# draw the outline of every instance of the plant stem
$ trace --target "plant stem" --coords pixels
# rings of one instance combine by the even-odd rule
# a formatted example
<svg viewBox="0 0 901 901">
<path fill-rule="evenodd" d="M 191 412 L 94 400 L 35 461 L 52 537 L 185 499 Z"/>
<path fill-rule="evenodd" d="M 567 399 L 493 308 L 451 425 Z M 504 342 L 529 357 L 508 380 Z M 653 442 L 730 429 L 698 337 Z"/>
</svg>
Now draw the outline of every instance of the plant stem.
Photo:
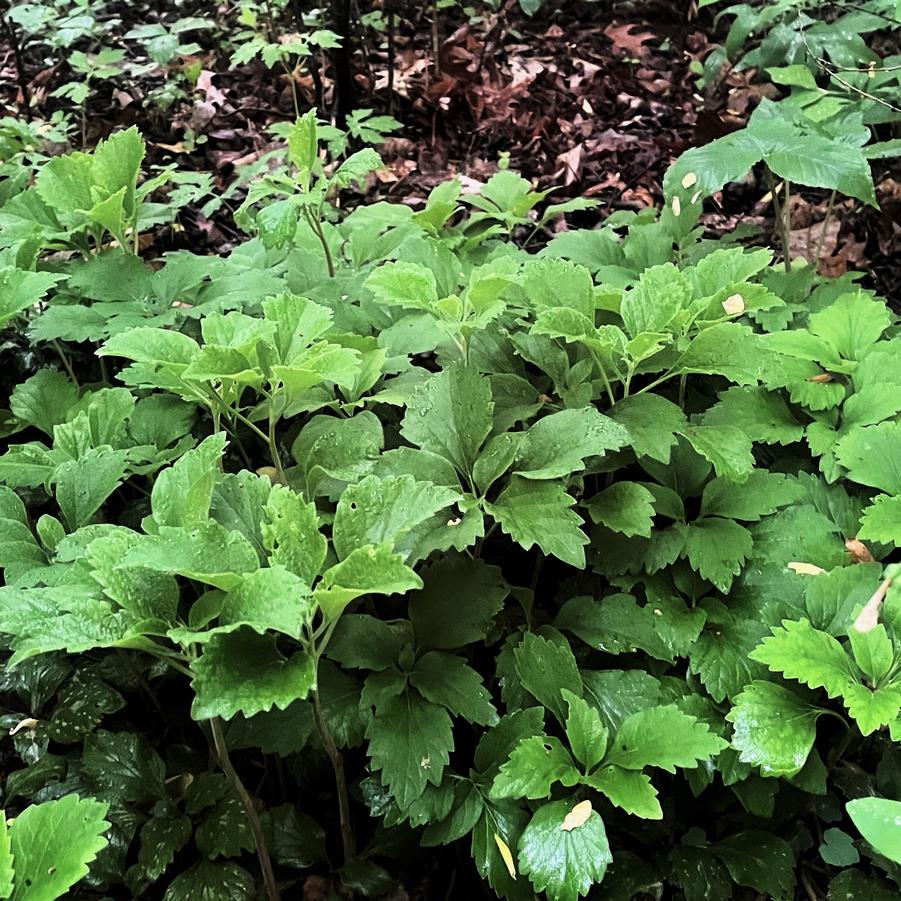
<svg viewBox="0 0 901 901">
<path fill-rule="evenodd" d="M 52 339 L 50 343 L 54 348 L 59 356 L 62 363 L 70 379 L 73 383 L 77 390 L 81 387 L 70 361 L 66 353 L 57 339 Z"/>
<path fill-rule="evenodd" d="M 287 481 L 283 467 L 275 430 L 276 422 L 275 418 L 270 414 L 268 424 L 268 443 L 273 464 L 275 466 L 281 485 L 287 485 Z"/>
<path fill-rule="evenodd" d="M 785 271 L 790 273 L 791 269 L 790 242 L 790 182 L 786 178 L 784 185 L 785 198 L 782 208 L 781 224 Z"/>
<path fill-rule="evenodd" d="M 238 795 L 243 806 L 253 835 L 258 858 L 261 868 L 267 901 L 281 901 L 281 897 L 277 886 L 260 819 L 254 805 L 254 799 L 244 786 L 230 759 L 222 731 L 221 722 L 217 716 L 210 719 L 210 724 L 215 752 L 220 766 L 227 778 Z"/>
<path fill-rule="evenodd" d="M 831 219 L 837 194 L 836 188 L 831 193 L 821 231 L 814 253 L 814 262 L 815 270 L 818 269 L 822 248 Z"/>
<path fill-rule="evenodd" d="M 330 278 L 334 278 L 336 273 L 333 257 L 319 219 L 306 207 L 304 212 L 312 230 L 317 237 L 323 249 L 329 275 Z"/>
<path fill-rule="evenodd" d="M 337 747 L 331 734 L 323 718 L 318 690 L 314 689 L 311 694 L 312 705 L 316 727 L 324 748 L 333 768 L 338 795 L 340 824 L 342 840 L 344 863 L 350 862 L 355 859 L 354 837 L 350 814 L 349 796 L 345 773 L 343 756 Z"/>
</svg>

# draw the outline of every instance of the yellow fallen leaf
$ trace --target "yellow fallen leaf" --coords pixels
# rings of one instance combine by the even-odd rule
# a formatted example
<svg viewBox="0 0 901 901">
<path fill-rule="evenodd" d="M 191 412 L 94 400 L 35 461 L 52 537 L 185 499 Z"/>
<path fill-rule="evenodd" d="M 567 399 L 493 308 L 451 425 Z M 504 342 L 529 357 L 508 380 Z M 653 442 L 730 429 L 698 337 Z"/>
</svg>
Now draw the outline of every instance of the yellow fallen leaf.
<svg viewBox="0 0 901 901">
<path fill-rule="evenodd" d="M 857 616 L 852 627 L 859 633 L 865 634 L 875 629 L 878 624 L 880 609 L 888 590 L 892 584 L 892 578 L 887 578 L 880 585 Z"/>
<path fill-rule="evenodd" d="M 802 562 L 788 562 L 787 567 L 798 574 L 807 575 L 818 575 L 827 571 L 822 568 L 813 564 Z"/>
<path fill-rule="evenodd" d="M 725 312 L 729 315 L 737 315 L 743 313 L 745 309 L 745 304 L 743 296 L 739 293 L 737 293 L 732 295 L 722 302 L 722 306 Z"/>
<path fill-rule="evenodd" d="M 498 833 L 494 833 L 494 839 L 506 867 L 511 878 L 515 881 L 517 877 L 515 865 L 512 853 L 509 847 Z"/>
<path fill-rule="evenodd" d="M 590 800 L 584 800 L 574 806 L 566 816 L 561 826 L 562 831 L 571 831 L 584 825 L 591 815 L 593 808 Z"/>
<path fill-rule="evenodd" d="M 671 205 L 672 207 L 672 212 L 675 217 L 679 216 L 681 212 L 681 202 L 678 196 L 673 196 Z"/>
</svg>

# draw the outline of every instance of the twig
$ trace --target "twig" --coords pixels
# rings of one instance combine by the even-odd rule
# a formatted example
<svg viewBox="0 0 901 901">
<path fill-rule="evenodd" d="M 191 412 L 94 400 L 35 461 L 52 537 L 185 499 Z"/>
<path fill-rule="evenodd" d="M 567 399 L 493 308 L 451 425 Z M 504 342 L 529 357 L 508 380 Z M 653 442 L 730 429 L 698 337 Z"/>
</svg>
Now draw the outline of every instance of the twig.
<svg viewBox="0 0 901 901">
<path fill-rule="evenodd" d="M 821 232 L 817 242 L 814 254 L 814 263 L 815 269 L 818 268 L 821 253 L 825 238 L 832 215 L 837 194 L 836 189 L 833 189 L 828 203 L 825 217 L 823 221 Z"/>
<path fill-rule="evenodd" d="M 318 690 L 314 689 L 311 693 L 311 698 L 315 724 L 324 748 L 333 768 L 338 795 L 340 824 L 342 840 L 344 863 L 352 862 L 356 856 L 350 812 L 349 796 L 344 768 L 343 756 L 337 747 L 322 715 L 321 704 Z"/>
<path fill-rule="evenodd" d="M 260 819 L 256 810 L 253 797 L 248 793 L 231 761 L 221 727 L 221 722 L 217 716 L 209 720 L 213 742 L 218 763 L 240 799 L 252 832 L 258 858 L 262 872 L 267 901 L 281 901 L 281 897 L 277 886 Z"/>
</svg>

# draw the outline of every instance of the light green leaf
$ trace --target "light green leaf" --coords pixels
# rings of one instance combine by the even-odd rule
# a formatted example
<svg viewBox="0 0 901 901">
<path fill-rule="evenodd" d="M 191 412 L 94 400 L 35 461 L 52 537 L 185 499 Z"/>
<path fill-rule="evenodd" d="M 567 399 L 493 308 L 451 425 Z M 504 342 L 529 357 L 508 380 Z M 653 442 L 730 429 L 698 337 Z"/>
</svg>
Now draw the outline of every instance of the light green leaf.
<svg viewBox="0 0 901 901">
<path fill-rule="evenodd" d="M 408 309 L 419 310 L 439 315 L 436 306 L 439 299 L 437 284 L 434 273 L 423 265 L 411 262 L 398 261 L 385 263 L 373 272 L 364 283 L 364 287 L 371 291 L 379 303 Z"/>
<path fill-rule="evenodd" d="M 590 273 L 586 268 L 565 260 L 548 257 L 527 260 L 521 272 L 521 286 L 537 313 L 554 308 L 567 308 L 579 313 L 593 322 L 594 318 L 593 285 Z"/>
<path fill-rule="evenodd" d="M 568 710 L 565 725 L 566 735 L 576 759 L 582 764 L 586 771 L 592 770 L 603 758 L 607 746 L 608 732 L 601 720 L 599 712 L 578 695 L 563 687 L 561 694 L 566 702 Z"/>
<path fill-rule="evenodd" d="M 587 894 L 593 885 L 602 881 L 612 858 L 603 821 L 598 813 L 592 810 L 585 822 L 575 828 L 565 830 L 564 823 L 573 806 L 571 802 L 561 800 L 545 804 L 536 811 L 523 833 L 519 843 L 518 861 L 520 870 L 527 876 L 537 892 L 546 892 L 550 901 L 574 901 Z"/>
<path fill-rule="evenodd" d="M 308 586 L 300 578 L 281 566 L 277 565 L 243 574 L 240 580 L 223 598 L 218 621 L 223 625 L 246 625 L 263 635 L 268 630 L 280 632 L 296 639 L 300 637 L 302 626 L 311 624 L 314 608 Z"/>
<path fill-rule="evenodd" d="M 447 459 L 464 475 L 470 476 L 480 447 L 492 429 L 493 407 L 490 383 L 474 369 L 455 364 L 431 377 L 414 391 L 403 420 L 401 435 L 413 444 Z"/>
<path fill-rule="evenodd" d="M 618 450 L 629 442 L 629 434 L 623 426 L 598 412 L 593 406 L 580 409 L 566 409 L 542 418 L 528 429 L 519 444 L 514 464 L 514 471 L 526 479 L 554 479 L 564 477 L 583 468 L 585 457 L 602 456 L 607 450 Z"/>
<path fill-rule="evenodd" d="M 873 541 L 889 544 L 901 545 L 901 495 L 878 495 L 864 511 L 857 537 L 866 541 Z"/>
<path fill-rule="evenodd" d="M 750 327 L 731 322 L 716 324 L 705 329 L 698 334 L 673 367 L 678 372 L 689 374 L 720 374 L 740 385 L 756 385 L 760 380 L 770 356 L 759 342 L 759 338 Z"/>
<path fill-rule="evenodd" d="M 870 735 L 879 728 L 897 721 L 901 707 L 901 685 L 895 684 L 873 689 L 859 683 L 854 683 L 847 686 L 843 693 L 843 700 L 848 710 L 863 735 Z"/>
<path fill-rule="evenodd" d="M 198 527 L 208 523 L 213 491 L 220 474 L 219 464 L 226 445 L 225 434 L 220 432 L 208 437 L 195 448 L 182 455 L 175 464 L 158 474 L 151 493 L 151 504 L 154 520 L 158 526 L 182 526 L 188 528 Z"/>
<path fill-rule="evenodd" d="M 811 314 L 807 325 L 811 332 L 829 342 L 842 358 L 848 360 L 861 360 L 870 350 L 891 323 L 891 314 L 884 301 L 867 296 L 862 290 L 840 296 L 823 309 Z"/>
<path fill-rule="evenodd" d="M 249 716 L 277 707 L 282 710 L 295 701 L 305 698 L 316 685 L 316 673 L 313 659 L 300 650 L 289 657 L 283 656 L 277 648 L 275 636 L 258 634 L 245 628 L 231 633 L 214 635 L 204 646 L 203 654 L 191 664 L 195 694 L 191 711 L 193 719 L 202 720 L 218 716 L 227 720 L 239 712 Z"/>
<path fill-rule="evenodd" d="M 840 463 L 848 470 L 847 477 L 860 484 L 880 489 L 892 495 L 901 495 L 901 423 L 892 421 L 853 430 L 836 445 L 836 455 Z"/>
<path fill-rule="evenodd" d="M 315 505 L 307 502 L 299 495 L 285 487 L 276 485 L 271 490 L 264 509 L 267 520 L 260 524 L 264 546 L 268 550 L 270 563 L 280 565 L 301 578 L 307 585 L 311 585 L 321 569 L 327 553 L 327 540 L 319 530 L 319 521 Z"/>
<path fill-rule="evenodd" d="M 70 532 L 87 524 L 111 494 L 119 487 L 126 472 L 126 452 L 108 447 L 89 448 L 76 460 L 67 461 L 55 470 L 55 496 Z"/>
<path fill-rule="evenodd" d="M 9 899 L 13 892 L 14 860 L 11 850 L 7 821 L 4 813 L 0 810 L 0 898 Z"/>
<path fill-rule="evenodd" d="M 708 425 L 699 425 L 685 428 L 680 432 L 690 443 L 696 452 L 713 464 L 717 476 L 724 477 L 740 483 L 747 478 L 753 469 L 754 463 L 751 440 L 741 428 L 733 425 L 714 426 Z"/>
<path fill-rule="evenodd" d="M 590 542 L 581 528 L 582 520 L 571 508 L 575 502 L 560 483 L 532 481 L 515 476 L 494 503 L 486 504 L 486 510 L 500 523 L 502 530 L 527 550 L 537 544 L 545 554 L 555 556 L 580 570 L 585 566 L 584 546 Z"/>
<path fill-rule="evenodd" d="M 5 326 L 13 317 L 36 304 L 60 279 L 58 275 L 25 271 L 7 266 L 0 268 L 0 327 Z"/>
<path fill-rule="evenodd" d="M 35 426 L 52 437 L 54 426 L 66 421 L 78 400 L 79 391 L 65 375 L 54 369 L 40 369 L 32 376 L 15 387 L 9 399 L 10 410 L 18 420 Z"/>
<path fill-rule="evenodd" d="M 846 804 L 848 814 L 861 834 L 878 853 L 897 863 L 901 863 L 901 801 L 872 797 L 854 799 Z"/>
<path fill-rule="evenodd" d="M 753 442 L 786 445 L 802 440 L 804 432 L 803 426 L 797 421 L 780 395 L 760 387 L 744 387 L 734 386 L 719 395 L 719 401 L 704 414 L 703 424 L 715 426 L 730 426 L 740 422 L 742 429 Z"/>
<path fill-rule="evenodd" d="M 659 395 L 647 393 L 629 397 L 617 403 L 609 412 L 610 417 L 625 426 L 630 438 L 630 443 L 636 455 L 649 457 L 662 463 L 669 463 L 672 448 L 677 442 L 677 435 L 688 423 L 680 407 Z"/>
<path fill-rule="evenodd" d="M 623 722 L 612 741 L 605 762 L 609 764 L 615 764 L 627 769 L 640 770 L 647 766 L 656 766 L 673 773 L 676 767 L 695 768 L 700 763 L 717 754 L 727 746 L 727 742 L 711 732 L 708 725 L 672 706 L 662 706 L 641 711 L 630 716 Z"/>
<path fill-rule="evenodd" d="M 691 297 L 691 289 L 685 276 L 671 262 L 645 269 L 642 273 L 636 286 L 624 294 L 620 310 L 626 330 L 633 339 L 643 332 L 666 333 L 676 316 L 687 307 Z"/>
<path fill-rule="evenodd" d="M 803 497 L 803 490 L 797 482 L 782 474 L 763 470 L 754 470 L 744 483 L 740 484 L 725 478 L 715 478 L 704 487 L 700 516 L 717 516 L 749 522 L 754 522 Z"/>
<path fill-rule="evenodd" d="M 791 691 L 771 682 L 753 681 L 734 699 L 734 706 L 725 718 L 733 724 L 732 746 L 741 752 L 740 761 L 760 767 L 761 776 L 792 777 L 804 767 L 816 737 L 816 720 L 822 711 L 806 703 Z"/>
<path fill-rule="evenodd" d="M 11 901 L 52 901 L 63 896 L 88 873 L 88 865 L 107 844 L 105 833 L 111 824 L 104 819 L 108 806 L 90 798 L 81 799 L 74 793 L 59 799 L 29 806 L 17 816 L 8 833 L 17 877 Z"/>
<path fill-rule="evenodd" d="M 639 771 L 626 769 L 615 765 L 607 765 L 585 778 L 583 782 L 606 796 L 610 802 L 627 813 L 646 819 L 659 820 L 663 818 L 663 812 L 655 790 L 648 775 Z"/>
<path fill-rule="evenodd" d="M 388 544 L 404 556 L 409 556 L 407 537 L 415 528 L 427 520 L 435 513 L 462 499 L 458 492 L 427 482 L 418 482 L 411 476 L 386 477 L 369 476 L 345 490 L 338 504 L 332 530 L 332 539 L 339 558 L 344 559 L 354 550 L 363 546 Z"/>
<path fill-rule="evenodd" d="M 750 655 L 752 659 L 764 664 L 773 672 L 781 673 L 785 678 L 798 680 L 812 688 L 824 687 L 830 698 L 841 697 L 856 680 L 851 662 L 838 640 L 825 632 L 814 629 L 806 618 L 799 621 L 784 620 L 781 627 L 773 627 L 771 636 L 764 639 Z"/>
<path fill-rule="evenodd" d="M 507 761 L 501 767 L 491 787 L 491 797 L 495 799 L 506 798 L 525 798 L 535 800 L 549 797 L 556 782 L 570 788 L 578 783 L 579 775 L 569 754 L 557 738 L 541 735 L 524 738 L 512 751 Z"/>
</svg>

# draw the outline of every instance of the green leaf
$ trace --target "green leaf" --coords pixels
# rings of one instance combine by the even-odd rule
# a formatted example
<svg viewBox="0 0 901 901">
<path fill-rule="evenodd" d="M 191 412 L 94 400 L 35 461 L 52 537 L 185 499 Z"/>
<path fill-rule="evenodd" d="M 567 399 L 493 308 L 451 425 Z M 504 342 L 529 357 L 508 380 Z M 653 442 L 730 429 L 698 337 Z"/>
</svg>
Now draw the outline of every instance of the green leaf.
<svg viewBox="0 0 901 901">
<path fill-rule="evenodd" d="M 565 260 L 548 257 L 527 260 L 521 271 L 521 283 L 523 290 L 537 313 L 554 308 L 566 308 L 581 314 L 590 320 L 594 320 L 593 284 L 589 271 L 581 266 Z"/>
<path fill-rule="evenodd" d="M 29 806 L 16 817 L 8 832 L 17 878 L 11 901 L 52 901 L 63 896 L 88 873 L 88 865 L 107 844 L 105 833 L 111 825 L 104 819 L 108 806 L 90 798 L 82 799 L 73 793 L 59 799 Z"/>
<path fill-rule="evenodd" d="M 437 315 L 436 307 L 439 297 L 435 276 L 431 270 L 417 263 L 399 261 L 385 263 L 373 272 L 364 283 L 364 287 L 371 291 L 379 303 L 409 309 L 425 311 Z"/>
<path fill-rule="evenodd" d="M 635 482 L 624 481 L 615 483 L 592 498 L 586 505 L 590 516 L 593 522 L 602 524 L 612 531 L 631 537 L 637 536 L 650 537 L 652 529 L 652 522 L 655 511 L 653 494 L 645 487 Z"/>
<path fill-rule="evenodd" d="M 837 828 L 826 829 L 823 835 L 823 841 L 820 846 L 820 855 L 828 865 L 841 867 L 852 866 L 860 861 L 860 856 L 853 843 L 851 836 Z"/>
<path fill-rule="evenodd" d="M 13 490 L 5 486 L 0 486 L 0 565 L 3 569 L 7 585 L 15 581 L 17 574 L 46 563 L 46 557 L 37 542 L 29 526 L 25 506 Z"/>
<path fill-rule="evenodd" d="M 11 851 L 7 820 L 4 813 L 0 813 L 0 898 L 9 899 L 13 892 L 14 860 Z"/>
<path fill-rule="evenodd" d="M 502 608 L 510 590 L 498 567 L 487 565 L 482 560 L 457 557 L 438 560 L 423 571 L 424 589 L 411 595 L 409 601 L 409 617 L 413 624 L 417 647 L 426 649 L 456 649 L 471 643 L 484 640 L 496 615 Z"/>
<path fill-rule="evenodd" d="M 200 527 L 208 523 L 214 487 L 220 475 L 219 465 L 226 446 L 225 434 L 220 432 L 208 437 L 195 448 L 184 453 L 175 464 L 158 474 L 151 493 L 151 503 L 154 520 L 158 526 L 182 526 L 188 528 Z"/>
<path fill-rule="evenodd" d="M 154 882 L 165 872 L 175 859 L 175 855 L 187 844 L 193 833 L 193 825 L 188 817 L 176 815 L 170 810 L 163 815 L 155 815 L 141 827 L 138 861 L 141 879 Z"/>
<path fill-rule="evenodd" d="M 717 754 L 727 746 L 727 742 L 711 732 L 708 725 L 672 706 L 662 706 L 641 711 L 630 716 L 622 724 L 611 742 L 605 763 L 615 764 L 627 769 L 640 770 L 646 766 L 654 766 L 673 773 L 676 767 L 695 768 L 700 763 Z"/>
<path fill-rule="evenodd" d="M 641 394 L 626 398 L 615 405 L 610 411 L 609 416 L 624 426 L 629 434 L 632 447 L 637 456 L 647 456 L 662 463 L 669 463 L 672 448 L 677 442 L 677 435 L 688 423 L 680 407 L 663 397 L 652 394 Z"/>
<path fill-rule="evenodd" d="M 269 630 L 283 633 L 295 639 L 300 637 L 302 627 L 311 624 L 314 610 L 311 596 L 308 587 L 300 578 L 284 568 L 277 565 L 243 574 L 240 581 L 224 596 L 219 613 L 219 624 L 232 626 L 246 625 L 263 635 Z"/>
<path fill-rule="evenodd" d="M 54 426 L 67 420 L 78 401 L 79 391 L 64 374 L 52 369 L 40 369 L 37 373 L 15 387 L 9 399 L 10 410 L 19 421 L 36 426 L 52 438 Z"/>
<path fill-rule="evenodd" d="M 404 692 L 383 702 L 367 728 L 368 750 L 374 770 L 381 771 L 381 782 L 389 789 L 402 811 L 423 794 L 428 784 L 439 785 L 454 745 L 450 716 L 444 707 L 430 703 L 415 692 Z"/>
<path fill-rule="evenodd" d="M 570 509 L 575 502 L 560 483 L 532 481 L 515 476 L 494 503 L 486 503 L 486 509 L 501 525 L 502 530 L 527 550 L 537 544 L 545 554 L 552 555 L 581 570 L 585 565 L 584 546 L 590 542 L 581 528 L 582 519 Z"/>
<path fill-rule="evenodd" d="M 843 694 L 843 700 L 849 712 L 863 735 L 869 735 L 881 727 L 894 723 L 898 718 L 901 707 L 901 685 L 895 684 L 873 689 L 859 683 L 855 683 L 847 686 Z"/>
<path fill-rule="evenodd" d="M 716 374 L 724 376 L 740 385 L 756 385 L 760 380 L 770 356 L 759 343 L 759 337 L 748 327 L 731 321 L 710 326 L 699 333 L 672 368 L 678 372 L 688 374 Z"/>
<path fill-rule="evenodd" d="M 6 266 L 0 268 L 0 327 L 5 326 L 13 317 L 36 304 L 61 277 L 57 274 L 30 272 Z"/>
<path fill-rule="evenodd" d="M 754 469 L 754 460 L 751 441 L 741 428 L 734 426 L 722 426 L 700 425 L 684 429 L 681 433 L 688 440 L 695 451 L 713 464 L 717 476 L 740 482 L 744 481 Z"/>
<path fill-rule="evenodd" d="M 583 782 L 606 796 L 610 802 L 627 813 L 647 819 L 659 820 L 664 817 L 656 792 L 647 774 L 613 765 L 607 765 L 590 774 Z"/>
<path fill-rule="evenodd" d="M 493 406 L 490 383 L 474 369 L 455 364 L 431 377 L 414 391 L 403 420 L 401 435 L 413 444 L 447 459 L 462 474 L 470 476 L 480 447 L 492 429 Z"/>
<path fill-rule="evenodd" d="M 804 428 L 795 418 L 780 395 L 760 387 L 744 387 L 734 386 L 719 395 L 719 401 L 703 415 L 703 424 L 715 426 L 729 426 L 740 422 L 742 429 L 752 441 L 761 443 L 787 445 L 801 440 L 804 434 Z"/>
<path fill-rule="evenodd" d="M 781 673 L 785 678 L 798 680 L 812 688 L 825 688 L 830 699 L 844 694 L 850 685 L 857 682 L 851 662 L 841 645 L 833 636 L 813 628 L 807 618 L 799 621 L 784 620 L 781 627 L 773 627 L 771 636 L 764 639 L 750 655 L 752 659 L 764 664 L 773 672 Z"/>
<path fill-rule="evenodd" d="M 558 782 L 567 787 L 572 787 L 579 782 L 579 774 L 569 754 L 557 738 L 541 735 L 522 739 L 512 751 L 507 761 L 501 767 L 491 787 L 491 797 L 495 799 L 506 798 L 525 798 L 534 800 L 550 797 L 553 787 Z"/>
<path fill-rule="evenodd" d="M 518 861 L 520 870 L 527 876 L 537 892 L 546 892 L 550 901 L 574 901 L 587 894 L 593 885 L 602 881 L 612 858 L 603 821 L 598 813 L 592 810 L 586 821 L 574 829 L 564 829 L 564 823 L 573 806 L 569 801 L 561 800 L 545 804 L 536 811 L 523 833 L 519 843 Z"/>
<path fill-rule="evenodd" d="M 533 633 L 525 633 L 521 642 L 514 650 L 516 669 L 523 687 L 544 706 L 555 714 L 561 723 L 566 722 L 566 712 L 563 702 L 562 690 L 567 690 L 580 697 L 582 693 L 582 679 L 574 656 L 565 640 L 552 641 Z"/>
<path fill-rule="evenodd" d="M 209 521 L 204 525 L 189 529 L 180 527 L 160 526 L 158 534 L 146 536 L 122 559 L 122 566 L 143 567 L 161 572 L 173 573 L 227 590 L 240 581 L 241 575 L 259 568 L 259 557 L 252 545 L 241 533 L 227 530 L 217 523 Z"/>
<path fill-rule="evenodd" d="M 864 511 L 857 537 L 866 541 L 873 541 L 889 544 L 901 545 L 901 496 L 879 495 L 873 501 Z"/>
<path fill-rule="evenodd" d="M 382 594 L 389 595 L 422 588 L 422 580 L 403 560 L 401 556 L 393 552 L 390 544 L 386 543 L 377 547 L 371 546 L 356 548 L 344 560 L 325 571 L 314 593 L 314 598 L 327 619 L 336 619 L 349 602 L 366 594 Z"/>
<path fill-rule="evenodd" d="M 688 609 L 681 600 L 659 597 L 642 606 L 630 595 L 617 594 L 598 599 L 587 596 L 572 597 L 563 606 L 555 622 L 556 627 L 573 633 L 594 648 L 609 654 L 632 653 L 638 648 L 656 659 L 673 662 L 676 656 L 685 656 L 696 642 L 704 626 L 705 616 L 701 609 Z"/>
<path fill-rule="evenodd" d="M 78 460 L 67 461 L 55 470 L 55 495 L 70 532 L 87 524 L 107 499 L 121 484 L 126 472 L 126 452 L 108 447 L 89 448 Z"/>
<path fill-rule="evenodd" d="M 761 775 L 776 777 L 792 777 L 804 767 L 816 737 L 816 720 L 822 711 L 806 703 L 789 690 L 770 682 L 753 681 L 734 700 L 734 706 L 725 718 L 733 724 L 732 746 L 741 752 L 740 758 L 743 762 L 760 767 Z"/>
<path fill-rule="evenodd" d="M 300 180 L 308 191 L 310 183 L 310 176 L 317 166 L 318 158 L 317 116 L 316 109 L 311 109 L 304 115 L 296 120 L 289 133 L 287 140 L 289 161 L 299 170 Z"/>
<path fill-rule="evenodd" d="M 691 289 L 684 275 L 671 262 L 651 267 L 642 272 L 637 285 L 624 294 L 620 311 L 626 329 L 633 338 L 644 332 L 665 333 L 678 314 L 687 307 L 691 297 Z"/>
<path fill-rule="evenodd" d="M 894 648 L 883 624 L 880 623 L 866 631 L 859 631 L 855 623 L 848 630 L 854 660 L 863 672 L 874 684 L 879 682 L 889 673 L 894 661 Z"/>
<path fill-rule="evenodd" d="M 515 802 L 503 801 L 496 803 L 486 803 L 482 814 L 472 831 L 471 853 L 479 874 L 499 896 L 516 901 L 533 901 L 534 895 L 526 880 L 517 880 L 515 867 L 512 874 L 508 868 L 509 862 L 502 856 L 499 843 L 503 843 L 511 859 L 529 816 Z"/>
<path fill-rule="evenodd" d="M 254 847 L 253 834 L 241 801 L 234 794 L 219 800 L 197 828 L 195 834 L 195 841 L 199 850 L 208 859 L 219 857 L 239 857 L 243 851 L 252 851 Z"/>
<path fill-rule="evenodd" d="M 431 650 L 420 658 L 409 678 L 411 684 L 430 702 L 446 707 L 451 714 L 461 717 L 472 723 L 485 726 L 498 720 L 496 712 L 480 675 L 459 656 Z"/>
<path fill-rule="evenodd" d="M 235 632 L 215 635 L 204 646 L 203 654 L 191 664 L 195 694 L 191 712 L 194 719 L 201 720 L 216 716 L 229 719 L 239 712 L 249 716 L 276 707 L 282 711 L 294 701 L 305 698 L 316 685 L 316 675 L 314 661 L 301 650 L 286 658 L 277 648 L 275 636 L 259 635 L 246 628 Z"/>
<path fill-rule="evenodd" d="M 280 565 L 301 578 L 307 585 L 311 584 L 319 573 L 327 554 L 327 540 L 319 530 L 319 521 L 315 505 L 307 502 L 299 495 L 285 487 L 276 485 L 272 488 L 264 508 L 266 519 L 261 525 L 262 538 L 271 563 Z"/>
<path fill-rule="evenodd" d="M 728 592 L 733 582 L 733 577 L 741 572 L 741 566 L 753 549 L 753 540 L 748 530 L 730 519 L 711 517 L 698 520 L 684 527 L 685 539 L 685 552 L 692 568 L 724 593 Z"/>
<path fill-rule="evenodd" d="M 801 499 L 804 492 L 798 483 L 783 474 L 764 470 L 754 470 L 746 481 L 740 484 L 727 479 L 717 478 L 705 485 L 702 497 L 701 516 L 715 516 L 751 522 L 755 522 L 781 508 Z"/>
<path fill-rule="evenodd" d="M 164 800 L 166 795 L 164 762 L 140 735 L 129 732 L 114 733 L 102 730 L 88 736 L 84 741 L 83 762 L 83 771 L 89 782 L 108 800 L 139 802 Z"/>
<path fill-rule="evenodd" d="M 763 831 L 750 830 L 729 837 L 711 847 L 725 864 L 734 880 L 741 885 L 750 887 L 778 901 L 784 901 L 793 897 L 795 860 L 790 845 L 779 837 Z"/>
<path fill-rule="evenodd" d="M 339 558 L 344 559 L 354 550 L 363 546 L 389 544 L 404 557 L 409 556 L 411 545 L 407 538 L 412 531 L 435 513 L 463 498 L 458 492 L 427 482 L 418 482 L 411 476 L 386 477 L 369 476 L 345 490 L 338 504 L 332 530 L 332 540 Z"/>
<path fill-rule="evenodd" d="M 193 867 L 177 875 L 166 891 L 163 901 L 250 901 L 255 885 L 253 877 L 245 870 L 234 862 L 215 862 L 202 860 Z"/>
<path fill-rule="evenodd" d="M 861 834 L 878 853 L 897 863 L 901 863 L 901 801 L 873 797 L 857 798 L 847 803 L 846 807 L 848 814 Z"/>
<path fill-rule="evenodd" d="M 861 360 L 889 326 L 892 318 L 889 309 L 882 300 L 869 297 L 860 290 L 839 297 L 826 307 L 812 314 L 808 322 L 808 327 L 811 332 L 829 343 L 844 360 Z"/>
<path fill-rule="evenodd" d="M 600 718 L 598 711 L 579 696 L 564 687 L 560 692 L 567 704 L 568 710 L 565 725 L 566 735 L 576 759 L 582 764 L 586 771 L 591 770 L 602 760 L 606 750 L 608 733 Z"/>
<path fill-rule="evenodd" d="M 514 471 L 524 478 L 540 480 L 562 478 L 584 467 L 584 459 L 591 456 L 602 456 L 607 451 L 620 449 L 628 443 L 629 435 L 623 426 L 598 412 L 594 407 L 559 411 L 543 418 L 529 428 L 520 442 L 514 464 Z"/>
<path fill-rule="evenodd" d="M 848 471 L 847 477 L 860 484 L 880 489 L 892 495 L 901 495 L 901 422 L 884 422 L 878 425 L 855 429 L 837 443 L 836 454 L 839 461 Z"/>
</svg>

